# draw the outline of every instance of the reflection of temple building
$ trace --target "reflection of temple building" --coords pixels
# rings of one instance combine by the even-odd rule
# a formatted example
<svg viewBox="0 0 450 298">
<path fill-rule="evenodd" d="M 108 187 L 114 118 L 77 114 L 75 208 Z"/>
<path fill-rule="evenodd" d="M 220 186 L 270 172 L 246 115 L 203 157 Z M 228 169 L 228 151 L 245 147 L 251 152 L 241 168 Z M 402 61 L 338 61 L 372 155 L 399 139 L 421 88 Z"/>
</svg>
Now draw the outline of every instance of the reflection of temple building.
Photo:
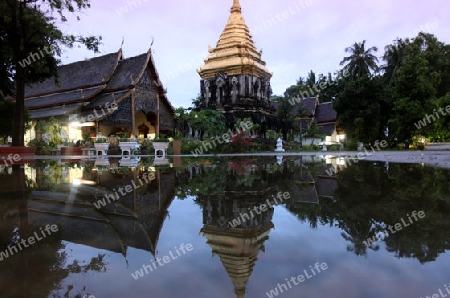
<svg viewBox="0 0 450 298">
<path fill-rule="evenodd" d="M 155 255 L 158 239 L 167 215 L 167 210 L 174 198 L 174 179 L 172 175 L 155 172 L 152 180 L 141 186 L 139 182 L 139 171 L 126 168 L 120 168 L 130 173 L 124 173 L 120 170 L 114 171 L 109 170 L 85 175 L 81 185 L 68 184 L 58 191 L 33 190 L 31 199 L 28 204 L 28 217 L 30 224 L 43 225 L 49 222 L 56 222 L 60 227 L 62 240 L 106 250 L 121 253 L 125 256 L 129 247 L 148 251 Z M 120 197 L 118 201 L 107 204 L 99 210 L 92 204 L 120 187 L 124 188 L 129 185 L 133 180 L 138 188 Z"/>
<path fill-rule="evenodd" d="M 231 192 L 224 192 L 216 196 L 199 196 L 203 209 L 203 218 L 204 226 L 201 231 L 202 235 L 208 239 L 207 243 L 212 249 L 213 257 L 218 255 L 233 284 L 236 297 L 245 297 L 246 286 L 251 275 L 260 250 L 264 251 L 264 242 L 268 239 L 268 235 L 270 231 L 274 226 L 271 220 L 273 215 L 273 207 L 259 214 L 253 211 L 253 218 L 233 228 L 229 223 L 235 219 L 240 218 L 240 214 L 249 212 L 248 208 L 259 206 L 274 193 L 273 188 L 266 191 L 250 191 L 241 193 L 237 195 Z"/>
<path fill-rule="evenodd" d="M 303 156 L 298 160 L 299 164 L 295 174 L 288 187 L 288 191 L 290 192 L 292 200 L 287 204 L 291 207 L 307 203 L 312 204 L 319 204 L 319 198 L 333 198 L 337 185 L 336 177 L 327 175 L 333 165 L 327 163 L 323 164 L 321 160 L 314 157 L 309 157 Z"/>
<path fill-rule="evenodd" d="M 203 211 L 203 227 L 200 232 L 207 239 L 207 243 L 211 248 L 213 257 L 218 256 L 232 282 L 236 297 L 245 297 L 247 285 L 252 274 L 260 250 L 264 251 L 264 243 L 269 237 L 270 230 L 274 227 L 272 220 L 274 209 L 269 209 L 265 212 L 251 214 L 249 219 L 242 214 L 249 214 L 253 207 L 263 204 L 280 190 L 287 191 L 291 194 L 291 199 L 285 202 L 287 209 L 296 214 L 295 209 L 301 210 L 311 208 L 318 211 L 319 198 L 332 196 L 336 185 L 336 179 L 332 177 L 325 177 L 324 173 L 329 168 L 319 159 L 311 159 L 287 158 L 280 166 L 273 157 L 266 160 L 241 160 L 220 165 L 208 166 L 191 166 L 178 173 L 177 180 L 183 181 L 182 185 L 189 185 L 189 194 L 196 189 L 203 189 L 203 194 L 197 194 L 198 202 Z"/>
</svg>

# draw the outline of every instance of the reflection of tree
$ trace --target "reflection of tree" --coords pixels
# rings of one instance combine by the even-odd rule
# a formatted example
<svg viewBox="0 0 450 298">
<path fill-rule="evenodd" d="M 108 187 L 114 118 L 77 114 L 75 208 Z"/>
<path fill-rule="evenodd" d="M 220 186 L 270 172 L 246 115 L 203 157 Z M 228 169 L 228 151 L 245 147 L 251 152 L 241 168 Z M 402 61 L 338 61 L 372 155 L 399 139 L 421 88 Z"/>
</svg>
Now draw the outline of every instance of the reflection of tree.
<svg viewBox="0 0 450 298">
<path fill-rule="evenodd" d="M 190 165 L 182 169 L 177 170 L 177 186 L 176 193 L 178 198 L 186 198 L 187 196 L 210 195 L 216 195 L 224 191 L 244 192 L 250 188 L 254 190 L 259 190 L 270 186 L 275 187 L 281 191 L 287 191 L 289 188 L 289 181 L 293 181 L 300 170 L 301 164 L 288 161 L 279 166 L 273 157 L 269 159 L 244 158 L 229 160 L 223 158 L 220 163 L 214 163 L 205 166 L 197 165 Z"/>
<path fill-rule="evenodd" d="M 57 191 L 62 188 L 62 184 L 64 181 L 63 169 L 64 170 L 63 166 L 58 165 L 57 161 L 51 160 L 37 160 L 36 164 L 30 165 L 30 167 L 36 169 L 36 184 L 34 189 L 45 190 Z"/>
<path fill-rule="evenodd" d="M 450 211 L 450 200 L 447 196 L 450 192 L 450 174 L 448 170 L 423 167 L 421 165 L 393 164 L 386 165 L 382 163 L 360 162 L 338 173 L 338 187 L 334 193 L 334 199 L 321 199 L 320 208 L 313 206 L 306 206 L 299 209 L 290 209 L 299 219 L 314 222 L 318 220 L 321 224 L 340 227 L 343 231 L 342 235 L 345 240 L 350 242 L 347 249 L 358 255 L 365 255 L 367 251 L 364 241 L 385 230 L 388 225 L 393 226 L 397 223 L 401 223 L 402 217 L 407 222 L 407 215 L 414 211 L 422 210 L 427 214 L 424 218 L 381 240 L 369 248 L 373 250 L 378 250 L 381 243 L 385 243 L 387 251 L 394 253 L 396 257 L 417 258 L 421 263 L 433 261 L 442 253 L 450 248 L 450 222 L 445 217 Z"/>
<path fill-rule="evenodd" d="M 301 208 L 292 204 L 287 204 L 288 208 L 290 212 L 294 214 L 300 221 L 304 222 L 308 221 L 311 228 L 318 228 L 319 220 L 321 219 L 320 214 L 320 208 L 318 205 L 306 204 L 302 204 Z M 321 223 L 324 224 L 323 220 Z"/>
<path fill-rule="evenodd" d="M 68 255 L 62 242 L 57 232 L 38 241 L 34 244 L 17 252 L 0 262 L 0 292 L 3 297 L 48 297 L 52 292 L 54 297 L 62 297 L 57 293 L 61 288 L 60 284 L 71 274 L 83 274 L 89 272 L 106 272 L 106 265 L 103 254 L 93 258 L 86 264 L 76 259 L 69 264 L 67 263 Z M 13 166 L 13 174 L 8 177 L 0 177 L 0 182 L 13 187 L 0 189 L 0 213 L 0 218 L 3 220 L 0 225 L 0 251 L 4 251 L 11 242 L 12 230 L 18 226 L 18 235 L 23 239 L 27 239 L 41 227 L 28 222 L 28 200 L 31 193 L 26 180 L 23 166 Z M 68 286 L 69 292 L 73 289 L 73 285 Z"/>
<path fill-rule="evenodd" d="M 353 252 L 357 255 L 366 255 L 367 246 L 362 242 L 367 240 L 367 238 L 373 236 L 375 233 L 370 222 L 360 220 L 356 219 L 357 220 L 347 223 L 341 227 L 345 232 L 341 233 L 342 237 L 347 241 L 351 243 L 347 245 L 347 251 Z M 373 250 L 378 250 L 379 246 L 373 243 L 369 248 Z"/>
<path fill-rule="evenodd" d="M 64 267 L 65 261 L 68 256 L 66 252 L 59 253 L 60 258 L 58 261 L 58 270 L 50 272 L 58 278 L 54 279 L 62 281 L 66 278 L 71 274 L 85 274 L 91 272 L 106 272 L 106 264 L 104 260 L 106 255 L 100 254 L 96 257 L 92 258 L 89 263 L 84 265 L 80 263 L 80 261 L 76 260 Z M 58 283 L 54 283 L 52 288 L 51 295 L 54 297 L 62 297 L 59 292 L 63 288 Z M 63 297 L 68 297 L 70 292 L 74 289 L 74 285 L 68 285 Z M 79 292 L 75 297 L 82 297 L 84 293 Z M 85 288 L 82 289 L 85 290 Z"/>
<path fill-rule="evenodd" d="M 68 255 L 65 249 L 65 245 L 59 239 L 58 235 L 51 236 L 36 243 L 32 246 L 7 259 L 4 264 L 0 264 L 2 272 L 8 272 L 8 275 L 1 279 L 0 286 L 2 293 L 9 293 L 10 297 L 62 297 L 59 293 L 62 289 L 61 283 L 72 274 L 84 274 L 90 272 L 106 272 L 105 255 L 99 255 L 91 259 L 87 264 L 79 260 L 73 260 L 72 263 L 67 264 Z M 68 285 L 68 288 L 74 288 L 74 285 Z M 34 231 L 39 228 L 33 227 Z"/>
</svg>

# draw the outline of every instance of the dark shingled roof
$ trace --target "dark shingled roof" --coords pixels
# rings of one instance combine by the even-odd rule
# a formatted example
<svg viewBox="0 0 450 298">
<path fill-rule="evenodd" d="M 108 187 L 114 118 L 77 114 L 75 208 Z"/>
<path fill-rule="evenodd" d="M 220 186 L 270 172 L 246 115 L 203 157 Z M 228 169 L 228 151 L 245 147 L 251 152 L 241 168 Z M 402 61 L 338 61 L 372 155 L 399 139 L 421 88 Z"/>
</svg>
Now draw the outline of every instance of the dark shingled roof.
<svg viewBox="0 0 450 298">
<path fill-rule="evenodd" d="M 107 86 L 106 90 L 114 89 L 118 89 L 129 86 L 138 84 L 136 80 L 140 78 L 143 72 L 146 68 L 148 64 L 149 56 L 147 52 L 138 56 L 126 59 L 120 61 L 118 66 Z"/>
<path fill-rule="evenodd" d="M 291 111 L 289 112 L 293 115 L 297 114 L 299 109 L 300 105 L 302 105 L 306 108 L 309 113 L 310 117 L 314 116 L 316 109 L 316 99 L 315 97 L 311 97 L 309 98 L 295 99 L 291 99 L 289 102 L 291 106 Z M 278 102 L 272 102 L 272 106 L 274 107 L 277 112 L 278 110 Z M 293 105 L 290 103 L 294 102 L 295 104 Z"/>
<path fill-rule="evenodd" d="M 301 187 L 295 186 L 293 186 L 289 188 L 289 192 L 291 195 L 291 200 L 290 202 L 294 205 L 301 203 L 308 203 L 317 204 L 319 203 L 317 193 L 314 184 L 308 184 L 310 185 L 305 185 Z"/>
<path fill-rule="evenodd" d="M 56 85 L 54 77 L 43 82 L 27 86 L 25 106 L 30 110 L 32 119 L 63 116 L 76 112 L 80 117 L 92 115 L 94 109 L 98 109 L 115 100 L 119 105 L 121 100 L 128 98 L 131 90 L 140 83 L 146 71 L 150 79 L 157 82 L 155 89 L 147 89 L 136 92 L 136 98 L 141 98 L 145 101 L 151 101 L 157 98 L 154 93 L 159 94 L 163 104 L 173 111 L 173 107 L 165 95 L 165 90 L 159 79 L 150 50 L 146 53 L 131 58 L 123 59 L 122 48 L 116 53 L 108 54 L 104 56 L 82 61 L 59 67 L 59 74 L 60 86 Z M 115 116 L 120 118 L 117 124 L 130 125 L 127 112 L 123 111 L 116 111 Z M 113 118 L 105 120 L 114 124 Z M 69 106 L 73 107 L 67 112 Z"/>
<path fill-rule="evenodd" d="M 318 177 L 316 184 L 317 192 L 319 197 L 325 197 L 332 198 L 334 197 L 334 193 L 337 188 L 337 180 L 333 177 Z"/>
<path fill-rule="evenodd" d="M 314 116 L 316 112 L 316 99 L 315 97 L 312 97 L 308 98 L 301 99 L 301 101 L 294 106 L 291 113 L 295 113 L 297 109 L 295 107 L 299 105 L 303 104 L 305 108 L 309 111 L 310 116 Z"/>
<path fill-rule="evenodd" d="M 326 124 L 318 125 L 320 128 L 319 134 L 323 134 L 329 136 L 333 134 L 335 127 L 336 129 L 336 124 L 334 123 L 328 123 Z"/>
<path fill-rule="evenodd" d="M 302 119 L 299 121 L 298 122 L 298 127 L 302 127 L 300 128 L 305 129 L 309 128 L 310 125 L 313 119 L 312 118 L 310 119 Z"/>
<path fill-rule="evenodd" d="M 304 130 L 309 127 L 313 119 L 316 120 L 320 128 L 320 134 L 324 134 L 328 136 L 332 134 L 336 127 L 337 112 L 334 110 L 332 102 L 320 103 L 319 105 L 316 97 L 309 97 L 311 98 L 293 99 L 297 103 L 293 105 L 290 112 L 293 116 L 298 113 L 298 106 L 303 104 L 309 112 L 309 119 L 302 119 L 296 122 L 297 127 L 301 126 Z M 272 102 L 272 106 L 278 111 L 278 102 Z"/>
<path fill-rule="evenodd" d="M 106 94 L 102 94 L 93 102 L 83 107 L 83 111 L 79 115 L 80 119 L 85 117 L 85 120 L 90 121 L 88 116 L 92 116 L 95 120 L 93 121 L 99 121 L 110 115 L 114 113 L 114 109 L 111 109 L 111 105 L 114 101 L 118 105 L 123 99 L 128 97 L 130 93 L 130 90 L 125 90 Z"/>
<path fill-rule="evenodd" d="M 69 105 L 65 106 L 58 106 L 44 109 L 34 110 L 30 110 L 29 112 L 31 120 L 32 119 L 39 119 L 53 117 L 57 117 L 59 116 L 72 114 L 75 111 L 81 109 L 81 108 L 83 104 L 82 103 L 78 103 L 78 104 Z"/>
<path fill-rule="evenodd" d="M 34 97 L 26 100 L 25 104 L 28 109 L 33 109 L 33 108 L 49 106 L 61 105 L 67 103 L 71 103 L 75 101 L 83 101 L 83 99 L 92 97 L 92 96 L 101 91 L 98 87 L 93 87 L 91 88 L 81 89 L 73 91 L 61 93 L 56 93 L 41 97 Z"/>
<path fill-rule="evenodd" d="M 107 103 L 111 104 L 115 101 L 118 103 L 123 97 L 127 96 L 130 91 L 129 89 L 125 89 L 125 90 L 115 92 L 107 93 L 103 93 L 97 97 L 94 101 L 85 106 L 85 110 L 89 113 L 88 109 L 89 110 L 92 110 L 96 108 L 106 107 Z"/>
<path fill-rule="evenodd" d="M 57 85 L 54 78 L 50 78 L 41 83 L 34 84 L 26 87 L 25 96 L 28 97 L 41 94 L 58 92 L 63 90 L 79 88 L 81 86 L 91 86 L 101 84 L 108 80 L 116 67 L 117 62 L 122 55 L 122 49 L 118 52 L 109 54 L 99 57 L 64 65 L 59 67 L 59 84 Z"/>
<path fill-rule="evenodd" d="M 326 103 L 322 103 L 318 105 L 315 118 L 319 124 L 321 123 L 334 122 L 336 121 L 337 115 L 336 111 L 334 110 L 332 102 L 328 102 Z"/>
</svg>

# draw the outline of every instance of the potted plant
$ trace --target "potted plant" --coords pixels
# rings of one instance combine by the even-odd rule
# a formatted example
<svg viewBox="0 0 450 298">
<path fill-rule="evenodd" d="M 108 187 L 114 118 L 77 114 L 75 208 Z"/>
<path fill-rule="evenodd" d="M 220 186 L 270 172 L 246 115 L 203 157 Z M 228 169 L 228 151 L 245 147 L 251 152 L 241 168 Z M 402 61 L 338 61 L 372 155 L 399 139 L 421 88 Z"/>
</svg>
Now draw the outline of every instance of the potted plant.
<svg viewBox="0 0 450 298">
<path fill-rule="evenodd" d="M 61 148 L 61 155 L 82 155 L 81 147 L 77 146 L 78 142 L 77 144 L 72 141 L 68 142 L 65 142 L 65 146 Z"/>
<path fill-rule="evenodd" d="M 138 145 L 136 141 L 132 141 L 131 142 L 130 137 L 128 134 L 124 134 L 122 138 L 119 139 L 119 145 L 123 153 L 126 152 L 128 152 L 130 156 L 132 152 L 137 149 L 137 145 Z"/>
<path fill-rule="evenodd" d="M 148 155 L 149 149 L 152 145 L 152 142 L 148 139 L 143 139 L 140 143 L 140 154 L 143 155 Z"/>
<path fill-rule="evenodd" d="M 45 155 L 46 151 L 46 147 L 48 147 L 48 144 L 41 138 L 37 138 L 32 140 L 28 143 L 28 147 L 34 147 L 34 148 L 36 155 Z"/>
<path fill-rule="evenodd" d="M 155 157 L 162 158 L 166 158 L 167 150 L 169 146 L 170 141 L 166 136 L 162 135 L 159 136 L 154 139 L 153 140 L 153 144 L 152 144 L 155 151 Z"/>
<path fill-rule="evenodd" d="M 121 149 L 120 144 L 119 146 L 120 141 L 118 138 L 114 137 L 111 137 L 109 141 L 108 151 L 108 155 L 118 155 L 121 153 Z"/>
<path fill-rule="evenodd" d="M 100 137 L 98 138 L 97 138 L 94 144 L 94 147 L 97 153 L 97 155 L 107 155 L 107 151 L 109 146 L 109 142 L 108 139 Z M 98 153 L 100 152 L 101 154 Z"/>
<path fill-rule="evenodd" d="M 83 136 L 83 145 L 88 148 L 92 148 L 93 146 L 93 141 L 91 137 L 90 131 L 86 131 Z"/>
</svg>

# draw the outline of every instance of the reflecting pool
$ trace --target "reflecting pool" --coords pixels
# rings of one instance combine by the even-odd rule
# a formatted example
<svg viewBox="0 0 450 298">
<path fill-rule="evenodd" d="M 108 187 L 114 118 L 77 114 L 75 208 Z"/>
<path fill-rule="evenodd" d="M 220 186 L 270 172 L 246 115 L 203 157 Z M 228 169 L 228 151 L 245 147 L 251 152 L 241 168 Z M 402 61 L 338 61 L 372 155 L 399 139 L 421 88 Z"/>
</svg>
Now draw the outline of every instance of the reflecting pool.
<svg viewBox="0 0 450 298">
<path fill-rule="evenodd" d="M 178 158 L 168 160 L 134 159 L 38 160 L 34 163 L 0 168 L 0 297 L 220 297 L 228 298 L 239 297 L 336 297 L 357 298 L 450 296 L 450 171 L 421 165 L 361 161 L 346 168 L 341 166 L 338 158 L 309 156 L 262 157 Z"/>
</svg>

